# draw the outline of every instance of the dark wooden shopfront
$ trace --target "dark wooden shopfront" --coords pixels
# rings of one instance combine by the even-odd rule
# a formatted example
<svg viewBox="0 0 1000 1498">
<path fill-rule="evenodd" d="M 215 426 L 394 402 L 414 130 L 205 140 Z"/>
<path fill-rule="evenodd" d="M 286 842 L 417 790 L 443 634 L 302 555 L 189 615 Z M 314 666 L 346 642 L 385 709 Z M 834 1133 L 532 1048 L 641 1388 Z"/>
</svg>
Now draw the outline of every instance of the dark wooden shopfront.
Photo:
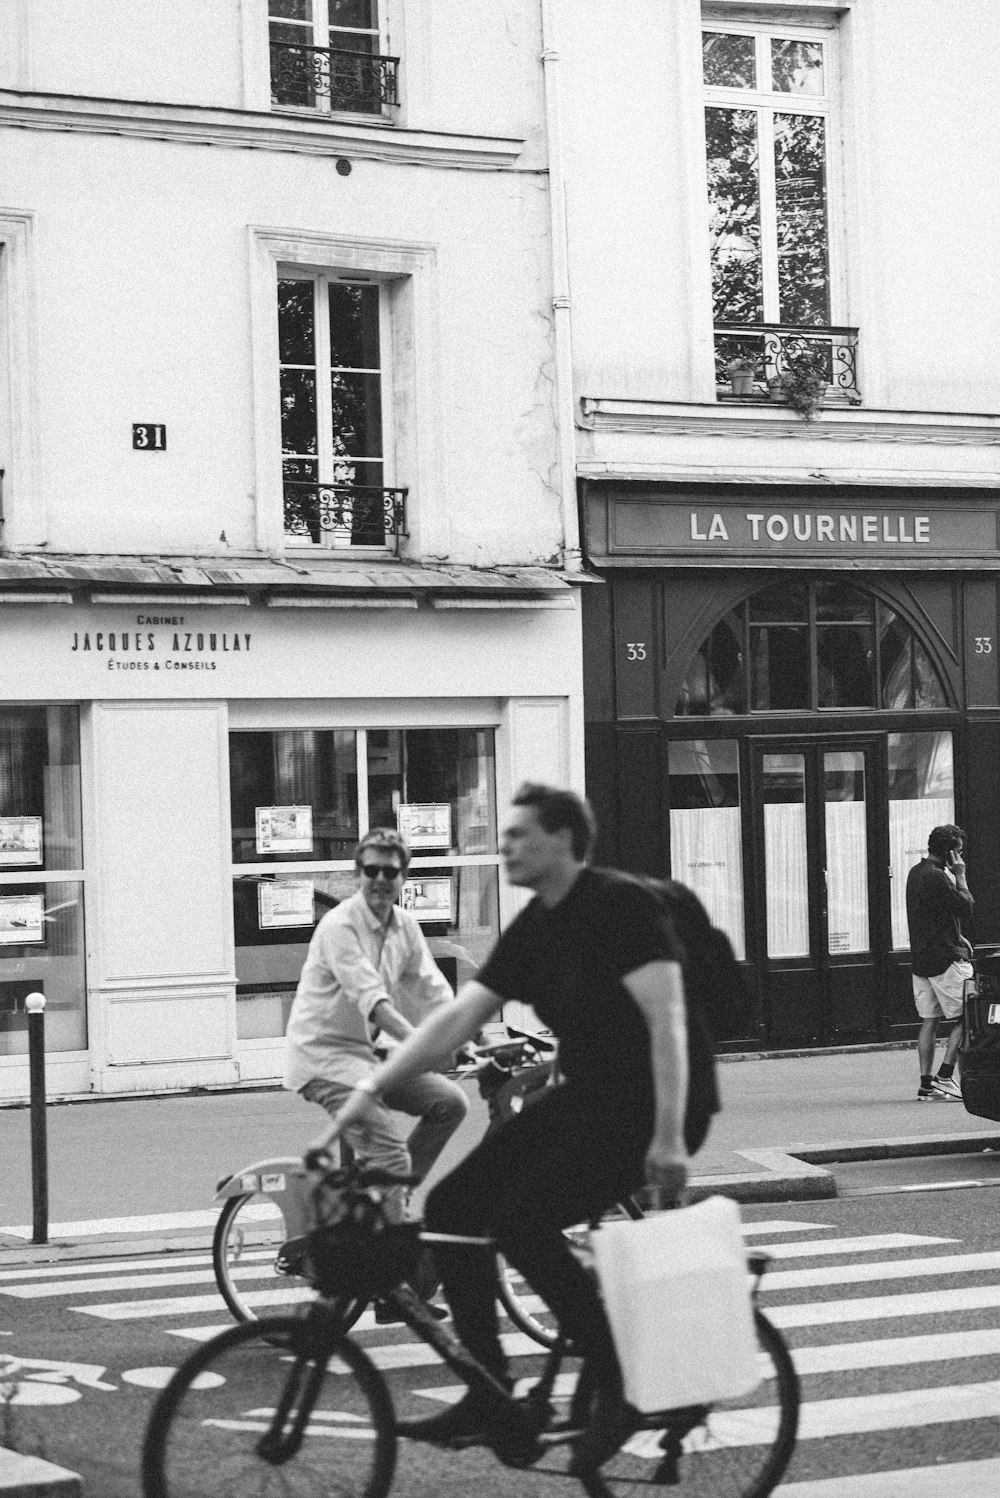
<svg viewBox="0 0 1000 1498">
<path fill-rule="evenodd" d="M 905 921 L 904 880 L 936 822 L 955 820 L 967 828 L 969 878 L 977 904 L 972 940 L 985 944 L 1000 937 L 1000 701 L 998 693 L 998 496 L 988 491 L 748 488 L 586 483 L 583 498 L 588 559 L 605 583 L 583 590 L 587 786 L 603 827 L 598 857 L 624 867 L 682 878 L 699 890 L 745 963 L 756 1012 L 746 1034 L 729 1036 L 731 1045 L 821 1045 L 908 1037 L 914 1030 Z"/>
</svg>

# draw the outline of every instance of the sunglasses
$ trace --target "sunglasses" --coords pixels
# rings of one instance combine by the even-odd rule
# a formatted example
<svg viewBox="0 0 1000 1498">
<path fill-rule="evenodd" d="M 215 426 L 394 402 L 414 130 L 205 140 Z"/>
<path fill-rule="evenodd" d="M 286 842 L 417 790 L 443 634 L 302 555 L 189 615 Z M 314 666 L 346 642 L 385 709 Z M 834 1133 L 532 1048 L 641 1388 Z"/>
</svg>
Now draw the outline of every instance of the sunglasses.
<svg viewBox="0 0 1000 1498">
<path fill-rule="evenodd" d="M 364 876 L 370 880 L 374 880 L 379 877 L 392 882 L 404 872 L 400 866 L 383 864 L 370 864 L 366 863 L 361 866 Z"/>
</svg>

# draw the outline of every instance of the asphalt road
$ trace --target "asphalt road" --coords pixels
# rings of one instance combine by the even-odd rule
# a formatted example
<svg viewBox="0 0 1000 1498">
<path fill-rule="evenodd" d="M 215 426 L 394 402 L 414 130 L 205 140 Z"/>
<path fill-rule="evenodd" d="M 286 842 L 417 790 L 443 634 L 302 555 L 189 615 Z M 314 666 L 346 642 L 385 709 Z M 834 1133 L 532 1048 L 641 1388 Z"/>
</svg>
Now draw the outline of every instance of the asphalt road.
<svg viewBox="0 0 1000 1498">
<path fill-rule="evenodd" d="M 989 1188 L 879 1193 L 834 1200 L 743 1208 L 751 1242 L 773 1244 L 775 1256 L 762 1300 L 803 1363 L 803 1433 L 782 1493 L 814 1498 L 816 1491 L 794 1485 L 837 1478 L 823 1498 L 905 1492 L 913 1498 L 979 1498 L 974 1477 L 997 1479 L 992 1463 L 1000 1461 L 1000 1196 Z M 204 1273 L 208 1258 L 194 1252 L 151 1258 L 66 1260 L 24 1271 L 0 1267 L 0 1359 L 20 1358 L 21 1366 L 6 1382 L 17 1390 L 0 1410 L 0 1442 L 33 1451 L 81 1473 L 88 1498 L 136 1498 L 138 1450 L 155 1388 L 195 1345 L 205 1326 L 226 1326 L 228 1317 L 209 1280 L 176 1284 L 175 1276 Z M 483 1450 L 454 1455 L 402 1442 L 395 1491 L 403 1497 L 522 1498 L 527 1491 L 543 1498 L 568 1491 L 559 1477 L 509 1471 Z M 369 1326 L 358 1337 L 380 1358 L 404 1363 L 386 1374 L 401 1414 L 428 1413 L 456 1380 L 438 1364 L 415 1363 L 409 1332 Z M 935 1484 L 925 1490 L 910 1476 L 899 1489 L 887 1486 L 891 1471 L 922 1468 Z M 521 1358 L 515 1368 L 521 1374 L 537 1369 L 537 1358 Z M 861 1474 L 878 1474 L 876 1487 L 862 1486 Z M 205 1472 L 203 1498 L 212 1498 L 211 1473 Z M 198 1309 L 182 1309 L 191 1295 L 199 1296 Z"/>
</svg>

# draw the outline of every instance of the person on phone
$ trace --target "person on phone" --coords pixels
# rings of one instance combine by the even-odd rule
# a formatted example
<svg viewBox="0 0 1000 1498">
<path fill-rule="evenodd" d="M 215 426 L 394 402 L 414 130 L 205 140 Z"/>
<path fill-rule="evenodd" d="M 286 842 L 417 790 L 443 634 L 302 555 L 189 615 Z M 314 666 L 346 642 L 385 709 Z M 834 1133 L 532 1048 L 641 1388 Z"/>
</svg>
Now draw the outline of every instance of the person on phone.
<svg viewBox="0 0 1000 1498">
<path fill-rule="evenodd" d="M 710 1041 L 699 1011 L 685 1003 L 678 944 L 658 898 L 639 879 L 588 864 L 596 828 L 590 805 L 572 791 L 529 783 L 516 792 L 499 842 L 507 879 L 536 896 L 506 929 L 476 978 L 463 985 L 453 1006 L 432 1016 L 356 1089 L 316 1147 L 321 1152 L 444 1048 L 460 1047 L 508 1000 L 528 1004 L 559 1039 L 561 1082 L 487 1136 L 428 1196 L 424 1217 L 431 1232 L 490 1237 L 549 1307 L 594 1374 L 596 1389 L 588 1431 L 579 1439 L 570 1468 L 577 1476 L 595 1471 L 635 1428 L 637 1413 L 627 1405 L 608 1323 L 591 1277 L 568 1249 L 562 1229 L 600 1214 L 647 1180 L 673 1202 L 685 1187 L 689 1155 L 700 1147 L 719 1103 Z M 508 1365 L 498 1337 L 495 1280 L 491 1257 L 480 1249 L 435 1243 L 435 1255 L 459 1337 L 483 1366 L 509 1387 Z M 407 1437 L 442 1443 L 488 1433 L 500 1415 L 471 1393 L 442 1413 L 399 1425 Z"/>
<path fill-rule="evenodd" d="M 966 867 L 962 857 L 965 835 L 961 828 L 950 824 L 935 827 L 928 836 L 928 855 L 910 870 L 905 890 L 910 943 L 914 1000 L 921 1023 L 917 1044 L 920 1077 L 917 1101 L 961 1100 L 961 1091 L 953 1074 L 960 1041 L 964 983 L 973 976 L 971 943 L 962 935 L 961 922 L 972 914 L 974 902 L 966 881 Z M 955 1021 L 948 1037 L 943 1061 L 935 1075 L 933 1070 L 938 1024 L 942 1018 Z"/>
</svg>

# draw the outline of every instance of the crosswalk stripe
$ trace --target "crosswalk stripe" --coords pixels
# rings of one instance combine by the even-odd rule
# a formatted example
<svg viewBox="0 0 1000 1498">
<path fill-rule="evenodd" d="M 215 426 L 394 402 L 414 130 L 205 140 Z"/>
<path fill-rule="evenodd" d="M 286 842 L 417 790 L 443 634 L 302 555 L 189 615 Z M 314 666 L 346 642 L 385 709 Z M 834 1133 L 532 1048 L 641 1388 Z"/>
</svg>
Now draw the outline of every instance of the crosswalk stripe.
<svg viewBox="0 0 1000 1498">
<path fill-rule="evenodd" d="M 151 1271 L 143 1274 L 111 1276 L 107 1278 L 9 1285 L 0 1284 L 0 1295 L 23 1299 L 49 1298 L 61 1295 L 95 1293 L 119 1290 L 138 1290 L 216 1282 L 213 1268 L 177 1271 Z M 239 1280 L 275 1278 L 272 1262 L 268 1260 L 252 1263 L 241 1261 L 229 1271 L 233 1278 Z"/>
<path fill-rule="evenodd" d="M 182 1296 L 71 1307 L 74 1311 L 106 1320 L 137 1320 L 146 1317 L 161 1317 L 219 1311 L 220 1299 L 217 1293 L 209 1295 Z M 308 1289 L 276 1288 L 268 1291 L 250 1291 L 241 1297 L 253 1309 L 292 1305 L 313 1298 L 313 1292 Z"/>
<path fill-rule="evenodd" d="M 804 1403 L 801 1410 L 798 1437 L 800 1441 L 985 1418 L 994 1418 L 1000 1415 L 1000 1380 L 981 1383 L 907 1390 L 864 1396 L 855 1396 Z"/>
<path fill-rule="evenodd" d="M 0 1288 L 7 1283 L 16 1283 L 34 1280 L 48 1280 L 62 1277 L 95 1276 L 142 1270 L 153 1271 L 161 1266 L 175 1268 L 209 1264 L 210 1260 L 209 1252 L 203 1251 L 198 1253 L 120 1260 L 110 1259 L 88 1264 L 70 1263 L 7 1269 L 0 1272 Z M 265 1257 L 265 1251 L 259 1251 L 259 1257 Z"/>
<path fill-rule="evenodd" d="M 780 1307 L 767 1306 L 766 1315 L 780 1329 L 897 1318 L 1000 1307 L 1000 1286 L 985 1286 L 843 1300 L 827 1301 Z"/>
<path fill-rule="evenodd" d="M 1000 1458 L 889 1471 L 881 1471 L 790 1483 L 781 1487 L 782 1498 L 993 1498 L 1000 1489 Z"/>
<path fill-rule="evenodd" d="M 817 1286 L 869 1282 L 951 1274 L 968 1274 L 997 1271 L 1000 1267 L 1000 1252 L 984 1252 L 847 1265 L 829 1266 L 813 1269 L 768 1272 L 762 1283 L 762 1289 L 771 1291 Z"/>
<path fill-rule="evenodd" d="M 945 1333 L 936 1333 L 897 1338 L 884 1338 L 870 1341 L 808 1346 L 792 1349 L 792 1358 L 798 1373 L 803 1376 L 815 1374 L 910 1365 L 918 1363 L 1000 1355 L 1000 1329 L 988 1328 Z"/>
<path fill-rule="evenodd" d="M 808 1231 L 822 1231 L 834 1229 L 832 1224 L 786 1219 L 775 1219 L 743 1223 L 741 1229 L 744 1236 L 752 1236 L 777 1233 L 794 1233 Z"/>
<path fill-rule="evenodd" d="M 754 1251 L 767 1253 L 776 1259 L 803 1258 L 825 1255 L 848 1254 L 898 1250 L 911 1247 L 924 1247 L 960 1242 L 957 1238 L 929 1236 L 899 1233 L 882 1234 L 836 1239 L 828 1239 L 817 1242 L 773 1243 L 754 1245 Z"/>
<path fill-rule="evenodd" d="M 111 1218 L 50 1223 L 47 1230 L 50 1240 L 63 1238 L 108 1235 L 116 1233 L 146 1233 L 179 1229 L 188 1230 L 214 1227 L 219 1215 L 219 1210 L 197 1210 L 177 1213 L 149 1214 Z M 0 1233 L 29 1238 L 34 1232 L 30 1224 L 0 1226 Z M 265 1207 L 250 1206 L 243 1211 L 261 1215 L 270 1211 Z"/>
</svg>

